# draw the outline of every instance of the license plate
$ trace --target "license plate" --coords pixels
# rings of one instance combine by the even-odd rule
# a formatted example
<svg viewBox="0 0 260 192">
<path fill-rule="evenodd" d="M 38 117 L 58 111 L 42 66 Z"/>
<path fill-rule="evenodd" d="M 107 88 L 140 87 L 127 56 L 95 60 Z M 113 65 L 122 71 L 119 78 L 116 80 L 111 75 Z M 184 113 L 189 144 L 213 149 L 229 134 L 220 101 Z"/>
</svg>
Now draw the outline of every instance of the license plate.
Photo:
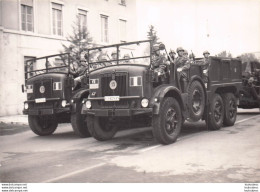
<svg viewBox="0 0 260 192">
<path fill-rule="evenodd" d="M 120 100 L 119 96 L 105 96 L 104 99 L 106 101 L 119 101 Z"/>
<path fill-rule="evenodd" d="M 39 98 L 34 100 L 36 101 L 34 102 L 38 103 L 42 103 L 46 102 L 46 98 Z"/>
</svg>

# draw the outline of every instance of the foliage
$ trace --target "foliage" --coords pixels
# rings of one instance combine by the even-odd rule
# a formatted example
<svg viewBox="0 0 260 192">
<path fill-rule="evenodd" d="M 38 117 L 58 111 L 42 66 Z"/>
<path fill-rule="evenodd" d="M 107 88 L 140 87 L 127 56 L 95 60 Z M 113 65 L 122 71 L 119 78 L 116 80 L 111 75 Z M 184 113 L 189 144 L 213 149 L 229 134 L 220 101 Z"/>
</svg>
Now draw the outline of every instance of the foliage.
<svg viewBox="0 0 260 192">
<path fill-rule="evenodd" d="M 159 43 L 158 44 L 162 43 L 160 42 L 159 41 L 159 37 L 157 36 L 157 32 L 154 27 L 155 26 L 151 25 L 149 27 L 149 31 L 147 33 L 147 38 L 152 41 L 152 45 Z"/>
<path fill-rule="evenodd" d="M 226 51 L 223 51 L 221 52 L 215 56 L 219 57 L 232 57 L 232 54 L 231 53 Z"/>
<path fill-rule="evenodd" d="M 77 17 L 76 22 L 73 23 L 72 27 L 73 31 L 71 35 L 67 35 L 69 36 L 65 39 L 69 42 L 69 45 L 62 44 L 63 48 L 63 50 L 62 52 L 70 53 L 71 61 L 73 63 L 78 63 L 84 54 L 86 53 L 87 49 L 92 48 L 94 45 L 92 37 L 91 38 L 87 28 L 80 25 L 80 19 L 81 18 Z M 63 60 L 68 58 L 62 58 Z"/>
<path fill-rule="evenodd" d="M 242 61 L 242 63 L 245 63 L 253 61 L 258 61 L 257 56 L 256 58 L 255 54 L 251 53 L 243 53 L 245 54 L 241 54 L 239 57 Z"/>
</svg>

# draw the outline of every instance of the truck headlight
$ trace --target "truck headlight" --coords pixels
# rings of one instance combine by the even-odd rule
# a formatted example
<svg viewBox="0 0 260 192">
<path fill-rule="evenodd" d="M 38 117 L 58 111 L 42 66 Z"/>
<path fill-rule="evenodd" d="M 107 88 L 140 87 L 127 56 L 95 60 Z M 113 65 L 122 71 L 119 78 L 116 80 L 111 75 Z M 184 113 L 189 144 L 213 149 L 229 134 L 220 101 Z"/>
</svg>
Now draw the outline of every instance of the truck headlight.
<svg viewBox="0 0 260 192">
<path fill-rule="evenodd" d="M 29 108 L 29 104 L 28 103 L 24 103 L 24 109 L 28 110 L 27 109 Z"/>
<path fill-rule="evenodd" d="M 87 100 L 85 104 L 87 109 L 90 109 L 91 107 L 91 101 L 88 100 L 88 102 Z"/>
<path fill-rule="evenodd" d="M 61 105 L 63 106 L 61 107 L 66 107 L 67 103 L 67 101 L 66 100 L 62 100 Z"/>
<path fill-rule="evenodd" d="M 144 98 L 143 98 L 141 102 L 141 106 L 144 108 L 148 107 L 149 101 L 148 99 Z"/>
</svg>

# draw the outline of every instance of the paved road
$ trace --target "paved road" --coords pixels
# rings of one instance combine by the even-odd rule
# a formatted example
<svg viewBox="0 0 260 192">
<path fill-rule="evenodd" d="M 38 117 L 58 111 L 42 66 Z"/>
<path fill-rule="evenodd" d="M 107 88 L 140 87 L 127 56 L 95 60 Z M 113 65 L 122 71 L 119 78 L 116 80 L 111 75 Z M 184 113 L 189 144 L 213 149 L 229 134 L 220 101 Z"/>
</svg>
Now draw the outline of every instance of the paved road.
<svg viewBox="0 0 260 192">
<path fill-rule="evenodd" d="M 207 131 L 206 127 L 204 122 L 193 123 L 185 123 L 180 136 L 177 142 L 171 145 L 163 146 L 156 143 L 152 136 L 151 128 L 146 128 L 120 131 L 113 140 L 105 142 L 98 142 L 92 138 L 82 139 L 73 134 L 70 124 L 60 125 L 54 135 L 45 137 L 40 137 L 33 134 L 26 125 L 9 125 L 1 124 L 0 149 L 0 182 L 22 182 L 29 183 L 34 182 L 38 183 L 43 182 L 71 182 L 75 183 L 96 182 L 243 182 L 260 182 L 260 115 L 257 110 L 240 110 L 236 125 L 232 127 L 225 127 L 218 131 Z"/>
</svg>

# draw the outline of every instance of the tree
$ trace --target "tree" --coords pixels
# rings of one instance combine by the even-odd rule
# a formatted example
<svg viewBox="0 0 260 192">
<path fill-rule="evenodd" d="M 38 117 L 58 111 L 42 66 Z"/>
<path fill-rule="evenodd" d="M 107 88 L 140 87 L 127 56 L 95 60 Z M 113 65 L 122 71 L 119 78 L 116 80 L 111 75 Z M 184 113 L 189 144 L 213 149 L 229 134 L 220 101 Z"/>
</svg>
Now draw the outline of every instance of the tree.
<svg viewBox="0 0 260 192">
<path fill-rule="evenodd" d="M 70 34 L 66 39 L 69 43 L 69 45 L 62 44 L 64 50 L 63 51 L 63 52 L 70 53 L 71 61 L 71 63 L 78 63 L 80 60 L 83 54 L 86 53 L 87 49 L 91 48 L 96 45 L 94 45 L 92 37 L 91 38 L 87 28 L 85 26 L 81 26 L 80 23 L 80 17 L 77 17 L 76 20 L 77 21 L 73 23 L 72 27 L 73 31 L 71 36 Z M 63 60 L 67 58 L 62 58 Z"/>
<path fill-rule="evenodd" d="M 242 63 L 244 63 L 254 61 L 258 61 L 258 60 L 255 55 L 256 54 L 250 53 L 246 53 L 242 54 L 238 56 L 242 61 Z"/>
<path fill-rule="evenodd" d="M 219 57 L 232 57 L 232 54 L 231 53 L 226 51 L 223 51 L 221 52 L 215 56 Z"/>
<path fill-rule="evenodd" d="M 152 45 L 153 45 L 157 43 L 162 43 L 160 42 L 159 41 L 159 37 L 157 36 L 157 32 L 154 27 L 155 26 L 151 25 L 149 27 L 149 31 L 147 33 L 147 38 L 152 41 Z"/>
</svg>

